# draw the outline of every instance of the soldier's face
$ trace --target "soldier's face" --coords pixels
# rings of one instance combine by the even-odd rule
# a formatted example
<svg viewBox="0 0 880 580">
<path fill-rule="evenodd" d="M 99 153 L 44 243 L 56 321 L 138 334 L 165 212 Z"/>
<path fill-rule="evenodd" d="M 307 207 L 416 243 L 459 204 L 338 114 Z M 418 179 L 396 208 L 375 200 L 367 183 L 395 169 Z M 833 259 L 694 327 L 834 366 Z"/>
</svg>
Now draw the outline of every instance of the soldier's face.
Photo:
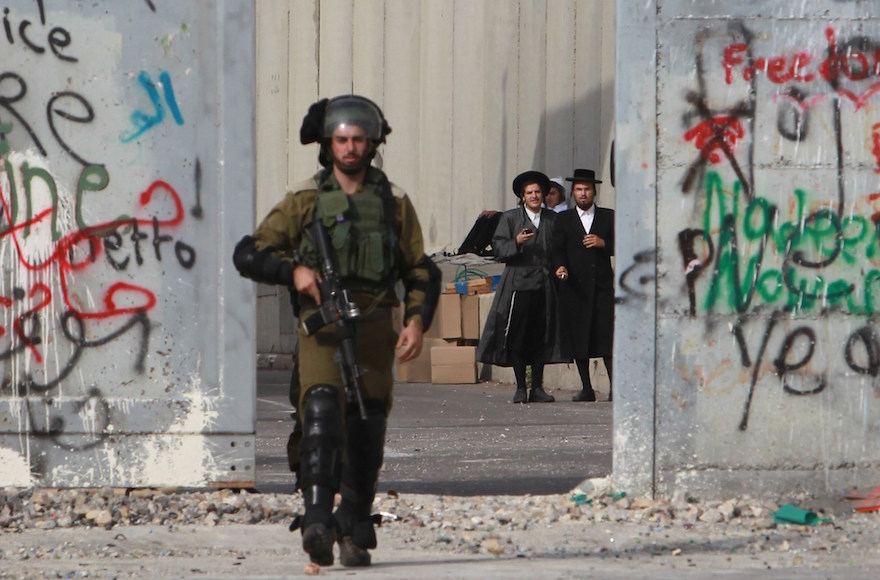
<svg viewBox="0 0 880 580">
<path fill-rule="evenodd" d="M 331 153 L 334 166 L 344 173 L 358 173 L 369 165 L 368 155 L 371 150 L 372 144 L 362 127 L 355 125 L 341 125 L 335 129 L 331 138 Z"/>
<path fill-rule="evenodd" d="M 531 211 L 535 213 L 539 212 L 543 201 L 543 194 L 539 185 L 535 183 L 525 185 L 523 196 L 523 201 L 526 207 Z"/>
<path fill-rule="evenodd" d="M 588 210 L 593 205 L 596 192 L 594 183 L 574 183 L 572 191 L 572 195 L 578 207 L 582 210 Z"/>
</svg>

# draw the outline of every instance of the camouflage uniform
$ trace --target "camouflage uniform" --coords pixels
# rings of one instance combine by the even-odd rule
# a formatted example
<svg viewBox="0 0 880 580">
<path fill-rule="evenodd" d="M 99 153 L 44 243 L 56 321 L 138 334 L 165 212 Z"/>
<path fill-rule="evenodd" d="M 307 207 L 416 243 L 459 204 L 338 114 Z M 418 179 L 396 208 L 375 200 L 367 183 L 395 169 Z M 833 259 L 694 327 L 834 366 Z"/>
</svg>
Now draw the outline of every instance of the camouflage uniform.
<svg viewBox="0 0 880 580">
<path fill-rule="evenodd" d="M 400 302 L 393 286 L 400 279 L 405 289 L 403 326 L 414 320 L 425 330 L 430 325 L 440 292 L 439 270 L 425 254 L 421 229 L 413 206 L 404 192 L 389 182 L 381 170 L 369 166 L 361 188 L 349 197 L 342 197 L 346 218 L 328 219 L 321 202 L 340 199 L 341 188 L 331 169 L 325 169 L 293 189 L 270 211 L 249 241 L 243 240 L 236 250 L 236 265 L 243 274 L 258 281 L 289 285 L 300 320 L 305 320 L 318 309 L 310 296 L 294 292 L 292 273 L 296 262 L 320 272 L 320 264 L 305 238 L 305 227 L 323 216 L 335 249 L 340 251 L 339 242 L 370 220 L 387 219 L 388 210 L 369 212 L 377 206 L 374 198 L 383 200 L 383 208 L 394 207 L 393 228 L 377 247 L 393 241 L 393 269 L 383 266 L 384 272 L 362 272 L 364 262 L 375 264 L 382 261 L 361 256 L 355 271 L 340 263 L 344 284 L 362 312 L 356 323 L 355 347 L 359 366 L 364 370 L 359 386 L 369 418 L 362 421 L 356 404 L 346 400 L 342 375 L 335 357 L 339 341 L 333 323 L 307 337 L 301 325 L 298 330 L 298 354 L 291 382 L 290 399 L 296 409 L 295 424 L 288 446 L 288 459 L 305 493 L 309 485 L 317 484 L 340 492 L 343 502 L 335 514 L 340 532 L 353 536 L 355 544 L 365 549 L 376 547 L 370 512 L 383 455 L 386 417 L 392 406 L 393 367 L 397 337 L 392 316 Z M 326 393 L 337 398 L 342 417 L 329 419 L 337 451 L 331 458 L 309 454 L 309 437 L 302 438 L 304 411 L 308 397 Z M 301 457 L 306 463 L 306 483 L 299 468 Z M 316 480 L 307 473 L 331 474 Z M 353 231 L 339 229 L 345 222 Z M 356 253 L 365 244 L 353 244 Z M 320 444 L 326 448 L 326 438 Z"/>
<path fill-rule="evenodd" d="M 363 312 L 357 323 L 358 363 L 366 370 L 361 387 L 364 398 L 381 399 L 389 412 L 392 402 L 392 372 L 396 334 L 392 327 L 392 309 L 400 304 L 392 287 L 383 294 L 377 287 L 375 292 L 353 291 L 352 296 Z M 314 218 L 317 196 L 340 189 L 332 172 L 321 171 L 313 178 L 300 184 L 272 209 L 256 230 L 254 237 L 257 251 L 273 248 L 293 267 L 295 249 L 301 248 L 304 228 Z M 403 191 L 392 185 L 396 206 L 395 220 L 398 232 L 399 276 L 407 290 L 405 300 L 404 326 L 414 319 L 426 329 L 426 314 L 433 316 L 434 304 L 428 304 L 427 300 L 432 290 L 429 259 L 425 257 L 422 233 L 413 205 Z M 341 376 L 337 365 L 333 360 L 336 346 L 332 326 L 327 326 L 312 337 L 305 337 L 302 328 L 298 329 L 299 359 L 310 363 L 299 372 L 303 395 L 313 384 L 333 384 L 342 389 Z M 382 171 L 372 167 L 368 170 L 362 189 L 354 195 L 380 195 L 384 183 L 387 179 Z M 316 310 L 316 305 L 308 296 L 298 295 L 300 319 L 305 319 Z M 315 270 L 319 269 L 315 263 L 306 263 Z M 292 403 L 298 406 L 302 401 L 294 399 Z"/>
</svg>

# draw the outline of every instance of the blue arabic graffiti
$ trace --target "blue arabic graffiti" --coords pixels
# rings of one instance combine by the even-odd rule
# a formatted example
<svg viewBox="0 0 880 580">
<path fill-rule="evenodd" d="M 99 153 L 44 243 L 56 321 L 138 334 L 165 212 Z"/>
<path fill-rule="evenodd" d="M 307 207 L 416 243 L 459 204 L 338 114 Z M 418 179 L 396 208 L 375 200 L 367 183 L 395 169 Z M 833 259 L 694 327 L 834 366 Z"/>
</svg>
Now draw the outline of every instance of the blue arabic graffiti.
<svg viewBox="0 0 880 580">
<path fill-rule="evenodd" d="M 136 130 L 123 132 L 120 139 L 123 143 L 127 143 L 137 138 L 153 127 L 163 122 L 165 115 L 165 109 L 156 84 L 147 72 L 143 71 L 138 75 L 138 81 L 147 93 L 154 108 L 154 113 L 149 113 L 139 110 L 134 111 L 130 118 Z M 171 79 L 166 70 L 159 74 L 159 83 L 163 90 L 165 102 L 177 125 L 184 125 L 184 120 L 176 100 Z"/>
</svg>

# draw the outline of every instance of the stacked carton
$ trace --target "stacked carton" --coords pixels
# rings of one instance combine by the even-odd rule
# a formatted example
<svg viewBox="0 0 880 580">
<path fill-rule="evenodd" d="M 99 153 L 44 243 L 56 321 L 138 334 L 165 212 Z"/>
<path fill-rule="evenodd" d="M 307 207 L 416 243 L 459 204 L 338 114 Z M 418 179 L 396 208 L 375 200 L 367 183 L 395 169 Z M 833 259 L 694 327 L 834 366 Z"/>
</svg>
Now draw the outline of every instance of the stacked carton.
<svg viewBox="0 0 880 580">
<path fill-rule="evenodd" d="M 429 382 L 437 384 L 477 383 L 476 349 L 480 334 L 480 292 L 466 293 L 461 294 L 454 290 L 441 295 L 431 328 L 425 334 L 422 352 L 419 357 L 406 363 L 397 363 L 397 380 L 405 382 Z"/>
</svg>

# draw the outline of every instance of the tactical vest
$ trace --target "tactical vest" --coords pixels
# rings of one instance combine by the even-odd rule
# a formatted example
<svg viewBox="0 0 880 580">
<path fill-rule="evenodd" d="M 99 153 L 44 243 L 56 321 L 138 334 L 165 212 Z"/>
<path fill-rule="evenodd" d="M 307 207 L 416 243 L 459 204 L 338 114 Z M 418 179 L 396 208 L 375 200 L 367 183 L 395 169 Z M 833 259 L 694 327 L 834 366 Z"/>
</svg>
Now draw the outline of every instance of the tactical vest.
<svg viewBox="0 0 880 580">
<path fill-rule="evenodd" d="M 335 254 L 336 264 L 345 288 L 352 292 L 374 294 L 378 295 L 392 288 L 396 277 L 396 244 L 394 223 L 396 204 L 386 180 L 385 185 L 366 184 L 360 192 L 350 196 L 341 190 L 325 191 L 318 190 L 313 219 L 323 220 Z M 320 272 L 321 260 L 308 236 L 304 235 L 299 250 L 300 258 L 305 265 Z"/>
</svg>

